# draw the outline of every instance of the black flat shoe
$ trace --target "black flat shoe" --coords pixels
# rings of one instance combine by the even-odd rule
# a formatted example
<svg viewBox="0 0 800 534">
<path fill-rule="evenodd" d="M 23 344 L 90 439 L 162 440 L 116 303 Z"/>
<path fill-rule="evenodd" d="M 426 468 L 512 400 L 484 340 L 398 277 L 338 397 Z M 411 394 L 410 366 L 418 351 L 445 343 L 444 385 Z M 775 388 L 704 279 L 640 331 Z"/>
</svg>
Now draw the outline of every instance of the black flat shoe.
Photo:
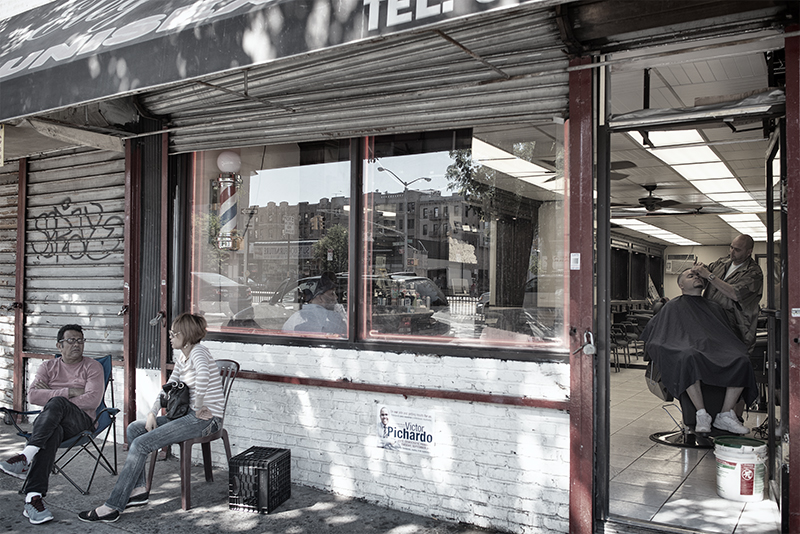
<svg viewBox="0 0 800 534">
<path fill-rule="evenodd" d="M 86 522 L 108 522 L 106 523 L 114 522 L 118 520 L 121 512 L 115 510 L 110 513 L 103 516 L 99 516 L 94 509 L 89 511 L 80 512 L 78 515 L 80 520 Z"/>
<path fill-rule="evenodd" d="M 148 504 L 149 500 L 149 491 L 135 496 L 130 497 L 126 505 L 126 508 L 130 507 L 134 507 L 141 506 Z"/>
</svg>

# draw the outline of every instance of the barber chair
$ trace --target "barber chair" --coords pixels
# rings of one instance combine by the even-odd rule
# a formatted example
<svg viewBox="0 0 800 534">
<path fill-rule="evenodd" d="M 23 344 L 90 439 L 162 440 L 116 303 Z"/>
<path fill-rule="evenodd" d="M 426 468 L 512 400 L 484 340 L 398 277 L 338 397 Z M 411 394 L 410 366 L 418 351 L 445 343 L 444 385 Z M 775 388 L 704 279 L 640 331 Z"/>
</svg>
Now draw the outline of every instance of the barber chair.
<svg viewBox="0 0 800 534">
<path fill-rule="evenodd" d="M 679 398 L 679 409 L 681 413 L 681 422 L 677 421 L 670 411 L 676 404 L 666 404 L 662 407 L 676 424 L 676 430 L 659 432 L 650 435 L 650 439 L 655 442 L 671 446 L 690 448 L 714 448 L 712 437 L 718 435 L 727 435 L 727 432 L 712 427 L 710 434 L 706 436 L 698 435 L 693 431 L 696 424 L 696 409 L 685 391 Z M 711 386 L 703 384 L 702 387 L 705 409 L 712 416 L 712 421 L 721 410 L 724 400 L 726 388 L 717 386 Z"/>
</svg>

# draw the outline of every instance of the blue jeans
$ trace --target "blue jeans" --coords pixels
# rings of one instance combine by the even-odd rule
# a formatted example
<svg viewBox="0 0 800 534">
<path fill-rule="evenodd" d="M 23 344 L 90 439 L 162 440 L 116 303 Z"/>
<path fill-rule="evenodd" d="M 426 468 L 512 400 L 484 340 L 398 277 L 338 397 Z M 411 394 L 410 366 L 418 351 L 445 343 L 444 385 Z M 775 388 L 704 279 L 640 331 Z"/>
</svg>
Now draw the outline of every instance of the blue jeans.
<svg viewBox="0 0 800 534">
<path fill-rule="evenodd" d="M 146 483 L 145 469 L 149 454 L 169 445 L 216 432 L 220 427 L 220 420 L 217 416 L 207 420 L 198 419 L 191 408 L 187 415 L 171 421 L 164 416 L 156 417 L 157 427 L 149 432 L 145 431 L 145 421 L 136 421 L 127 426 L 127 434 L 129 449 L 125 464 L 113 489 L 105 505 L 120 512 L 124 511 L 133 488 L 145 487 Z"/>
</svg>

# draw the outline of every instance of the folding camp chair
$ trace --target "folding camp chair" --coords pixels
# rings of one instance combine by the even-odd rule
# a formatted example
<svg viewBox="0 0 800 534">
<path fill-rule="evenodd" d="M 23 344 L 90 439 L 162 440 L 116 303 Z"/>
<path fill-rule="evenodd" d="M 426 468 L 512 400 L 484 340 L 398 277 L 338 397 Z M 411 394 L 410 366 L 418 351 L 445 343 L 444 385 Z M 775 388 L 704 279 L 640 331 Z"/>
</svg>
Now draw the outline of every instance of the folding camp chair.
<svg viewBox="0 0 800 534">
<path fill-rule="evenodd" d="M 53 471 L 61 474 L 79 491 L 84 495 L 89 493 L 98 466 L 102 466 L 106 471 L 113 475 L 117 475 L 116 416 L 120 410 L 115 408 L 114 397 L 112 362 L 111 355 L 95 359 L 103 366 L 105 387 L 103 399 L 97 409 L 94 424 L 94 430 L 87 430 L 67 440 L 63 441 L 59 447 L 63 452 L 56 458 Z M 81 488 L 64 470 L 83 451 L 93 458 L 94 464 L 91 475 L 85 489 Z M 5 415 L 4 420 L 6 424 L 13 424 L 17 430 L 17 434 L 26 439 L 30 439 L 31 433 L 24 430 L 17 424 L 18 416 L 39 414 L 42 410 L 30 411 L 18 411 L 5 408 L 0 408 Z M 103 453 L 110 433 L 113 437 L 113 466 Z M 107 407 L 105 400 L 105 392 L 111 390 L 111 407 Z"/>
</svg>

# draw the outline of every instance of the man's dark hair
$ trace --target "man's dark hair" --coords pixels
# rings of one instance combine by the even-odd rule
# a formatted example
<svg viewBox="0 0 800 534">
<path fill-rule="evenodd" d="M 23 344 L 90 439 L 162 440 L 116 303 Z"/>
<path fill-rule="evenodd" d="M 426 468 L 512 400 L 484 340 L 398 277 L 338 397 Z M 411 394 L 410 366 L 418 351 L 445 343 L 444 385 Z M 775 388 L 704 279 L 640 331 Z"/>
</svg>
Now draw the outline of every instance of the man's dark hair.
<svg viewBox="0 0 800 534">
<path fill-rule="evenodd" d="M 76 324 L 68 324 L 61 327 L 58 332 L 57 337 L 57 342 L 63 341 L 63 336 L 66 331 L 76 331 L 82 334 L 83 330 L 81 326 Z"/>
</svg>

